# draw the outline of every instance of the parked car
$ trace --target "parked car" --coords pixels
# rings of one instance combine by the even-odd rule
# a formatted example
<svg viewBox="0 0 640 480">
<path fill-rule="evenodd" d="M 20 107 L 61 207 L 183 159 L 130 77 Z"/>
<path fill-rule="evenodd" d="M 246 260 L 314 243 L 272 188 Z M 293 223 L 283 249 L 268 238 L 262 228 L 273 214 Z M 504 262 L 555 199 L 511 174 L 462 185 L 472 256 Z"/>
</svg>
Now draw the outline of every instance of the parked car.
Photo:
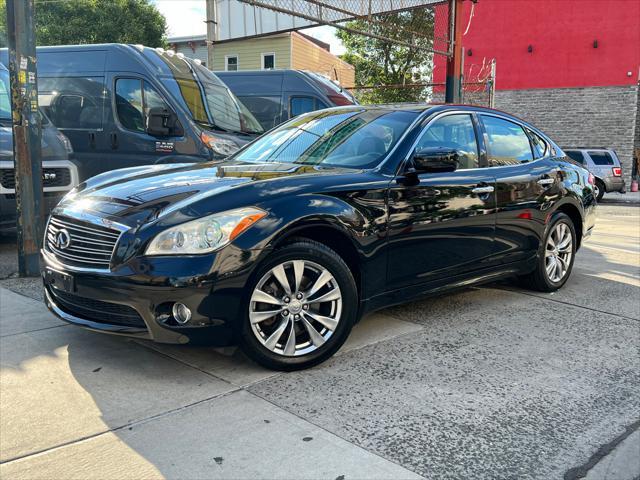
<svg viewBox="0 0 640 480">
<path fill-rule="evenodd" d="M 47 213 L 57 204 L 64 194 L 77 185 L 79 180 L 77 168 L 72 159 L 73 151 L 69 140 L 53 126 L 46 116 L 41 113 L 42 126 L 41 139 L 44 208 Z M 16 201 L 13 138 L 11 113 L 9 73 L 5 66 L 0 63 L 0 235 L 14 232 L 16 228 Z"/>
<path fill-rule="evenodd" d="M 120 170 L 100 175 L 79 186 L 60 203 L 49 219 L 42 256 L 46 302 L 50 310 L 63 320 L 95 330 L 171 343 L 239 344 L 250 357 L 270 368 L 288 370 L 310 367 L 336 353 L 361 315 L 434 292 L 516 276 L 530 288 L 548 292 L 561 288 L 570 276 L 576 252 L 594 227 L 596 202 L 590 173 L 567 158 L 556 144 L 536 128 L 505 113 L 479 107 L 404 105 L 332 108 L 302 115 L 272 130 L 224 161 L 192 165 L 160 165 Z"/>
<path fill-rule="evenodd" d="M 568 156 L 582 165 L 594 175 L 596 195 L 598 202 L 602 199 L 605 193 L 612 192 L 617 192 L 626 193 L 626 187 L 621 164 L 616 152 L 612 149 L 600 147 L 598 148 L 565 148 L 564 151 Z"/>
<path fill-rule="evenodd" d="M 354 97 L 346 90 L 320 74 L 313 72 L 298 70 L 259 70 L 255 71 L 234 71 L 214 72 L 218 76 L 253 114 L 266 131 L 289 119 L 304 113 L 335 106 L 353 105 L 357 103 Z"/>
<path fill-rule="evenodd" d="M 150 164 L 203 161 L 222 158 L 234 152 L 264 130 L 251 114 L 216 76 L 196 61 L 163 49 L 154 49 L 137 45 L 105 44 L 37 48 L 39 104 L 57 128 L 71 140 L 79 166 L 81 180 L 114 169 Z M 5 48 L 0 53 L 0 61 L 6 61 L 8 52 Z"/>
</svg>

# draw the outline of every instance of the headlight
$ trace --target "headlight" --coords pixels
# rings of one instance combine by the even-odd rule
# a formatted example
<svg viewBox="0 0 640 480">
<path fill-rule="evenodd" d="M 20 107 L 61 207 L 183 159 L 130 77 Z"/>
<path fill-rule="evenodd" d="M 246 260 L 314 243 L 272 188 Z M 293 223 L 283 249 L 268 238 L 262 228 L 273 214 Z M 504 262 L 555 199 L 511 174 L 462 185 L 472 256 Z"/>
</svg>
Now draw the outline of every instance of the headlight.
<svg viewBox="0 0 640 480">
<path fill-rule="evenodd" d="M 223 138 L 210 134 L 202 132 L 201 137 L 202 142 L 210 148 L 217 154 L 225 157 L 230 155 L 238 151 L 240 147 L 237 143 L 231 140 Z"/>
<path fill-rule="evenodd" d="M 170 228 L 157 235 L 151 242 L 146 250 L 145 255 L 170 255 L 199 254 L 208 253 L 221 248 L 232 241 L 256 222 L 268 214 L 257 208 L 247 207 L 211 215 Z"/>
</svg>

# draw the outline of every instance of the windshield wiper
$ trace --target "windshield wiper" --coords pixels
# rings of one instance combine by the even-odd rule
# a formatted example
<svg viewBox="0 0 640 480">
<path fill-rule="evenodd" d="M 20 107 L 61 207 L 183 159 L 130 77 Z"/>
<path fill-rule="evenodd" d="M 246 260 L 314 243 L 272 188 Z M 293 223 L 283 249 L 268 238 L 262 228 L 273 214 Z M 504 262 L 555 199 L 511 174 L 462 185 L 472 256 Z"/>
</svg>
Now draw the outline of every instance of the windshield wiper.
<svg viewBox="0 0 640 480">
<path fill-rule="evenodd" d="M 210 129 L 212 129 L 220 131 L 227 133 L 235 133 L 230 130 L 221 127 L 213 123 L 196 120 L 196 124 L 197 123 Z"/>
</svg>

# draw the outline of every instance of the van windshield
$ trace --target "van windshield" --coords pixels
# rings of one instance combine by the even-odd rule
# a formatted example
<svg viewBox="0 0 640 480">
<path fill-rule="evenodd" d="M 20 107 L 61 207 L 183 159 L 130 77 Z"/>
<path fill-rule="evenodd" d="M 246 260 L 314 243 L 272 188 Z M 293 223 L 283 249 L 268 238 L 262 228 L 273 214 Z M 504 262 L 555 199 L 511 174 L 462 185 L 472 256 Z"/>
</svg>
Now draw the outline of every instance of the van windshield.
<svg viewBox="0 0 640 480">
<path fill-rule="evenodd" d="M 160 56 L 172 72 L 172 76 L 162 76 L 161 79 L 174 98 L 190 111 L 194 120 L 199 124 L 209 127 L 237 133 L 258 134 L 264 131 L 260 124 L 246 108 L 216 76 L 204 67 L 186 59 L 165 54 Z"/>
<path fill-rule="evenodd" d="M 10 89 L 9 76 L 9 72 L 5 70 L 0 70 L 0 121 L 6 122 L 11 120 L 11 107 L 9 93 Z"/>
</svg>

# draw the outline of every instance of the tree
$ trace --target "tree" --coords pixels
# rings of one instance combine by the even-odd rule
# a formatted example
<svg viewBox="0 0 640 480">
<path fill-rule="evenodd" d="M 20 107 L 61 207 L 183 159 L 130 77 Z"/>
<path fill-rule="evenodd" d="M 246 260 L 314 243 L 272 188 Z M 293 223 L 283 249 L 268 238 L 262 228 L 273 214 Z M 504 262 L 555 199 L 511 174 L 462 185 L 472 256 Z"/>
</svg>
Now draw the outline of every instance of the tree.
<svg viewBox="0 0 640 480">
<path fill-rule="evenodd" d="M 105 43 L 124 43 L 141 44 L 152 47 L 165 46 L 166 19 L 148 0 L 73 0 L 35 1 L 35 24 L 37 45 L 55 45 Z M 0 0 L 0 47 L 7 47 L 6 28 L 6 0 Z"/>
<path fill-rule="evenodd" d="M 374 17 L 374 22 L 359 20 L 348 22 L 345 26 L 360 31 L 367 31 L 374 34 L 410 44 L 415 46 L 410 47 L 357 34 L 344 30 L 339 30 L 336 35 L 343 43 L 346 49 L 342 59 L 354 66 L 356 73 L 356 87 L 374 87 L 362 89 L 357 98 L 363 103 L 379 103 L 417 101 L 423 99 L 424 88 L 411 87 L 405 88 L 389 88 L 384 86 L 413 84 L 430 80 L 432 56 L 428 49 L 433 48 L 434 19 L 434 10 L 429 8 L 421 8 L 409 11 Z"/>
</svg>

